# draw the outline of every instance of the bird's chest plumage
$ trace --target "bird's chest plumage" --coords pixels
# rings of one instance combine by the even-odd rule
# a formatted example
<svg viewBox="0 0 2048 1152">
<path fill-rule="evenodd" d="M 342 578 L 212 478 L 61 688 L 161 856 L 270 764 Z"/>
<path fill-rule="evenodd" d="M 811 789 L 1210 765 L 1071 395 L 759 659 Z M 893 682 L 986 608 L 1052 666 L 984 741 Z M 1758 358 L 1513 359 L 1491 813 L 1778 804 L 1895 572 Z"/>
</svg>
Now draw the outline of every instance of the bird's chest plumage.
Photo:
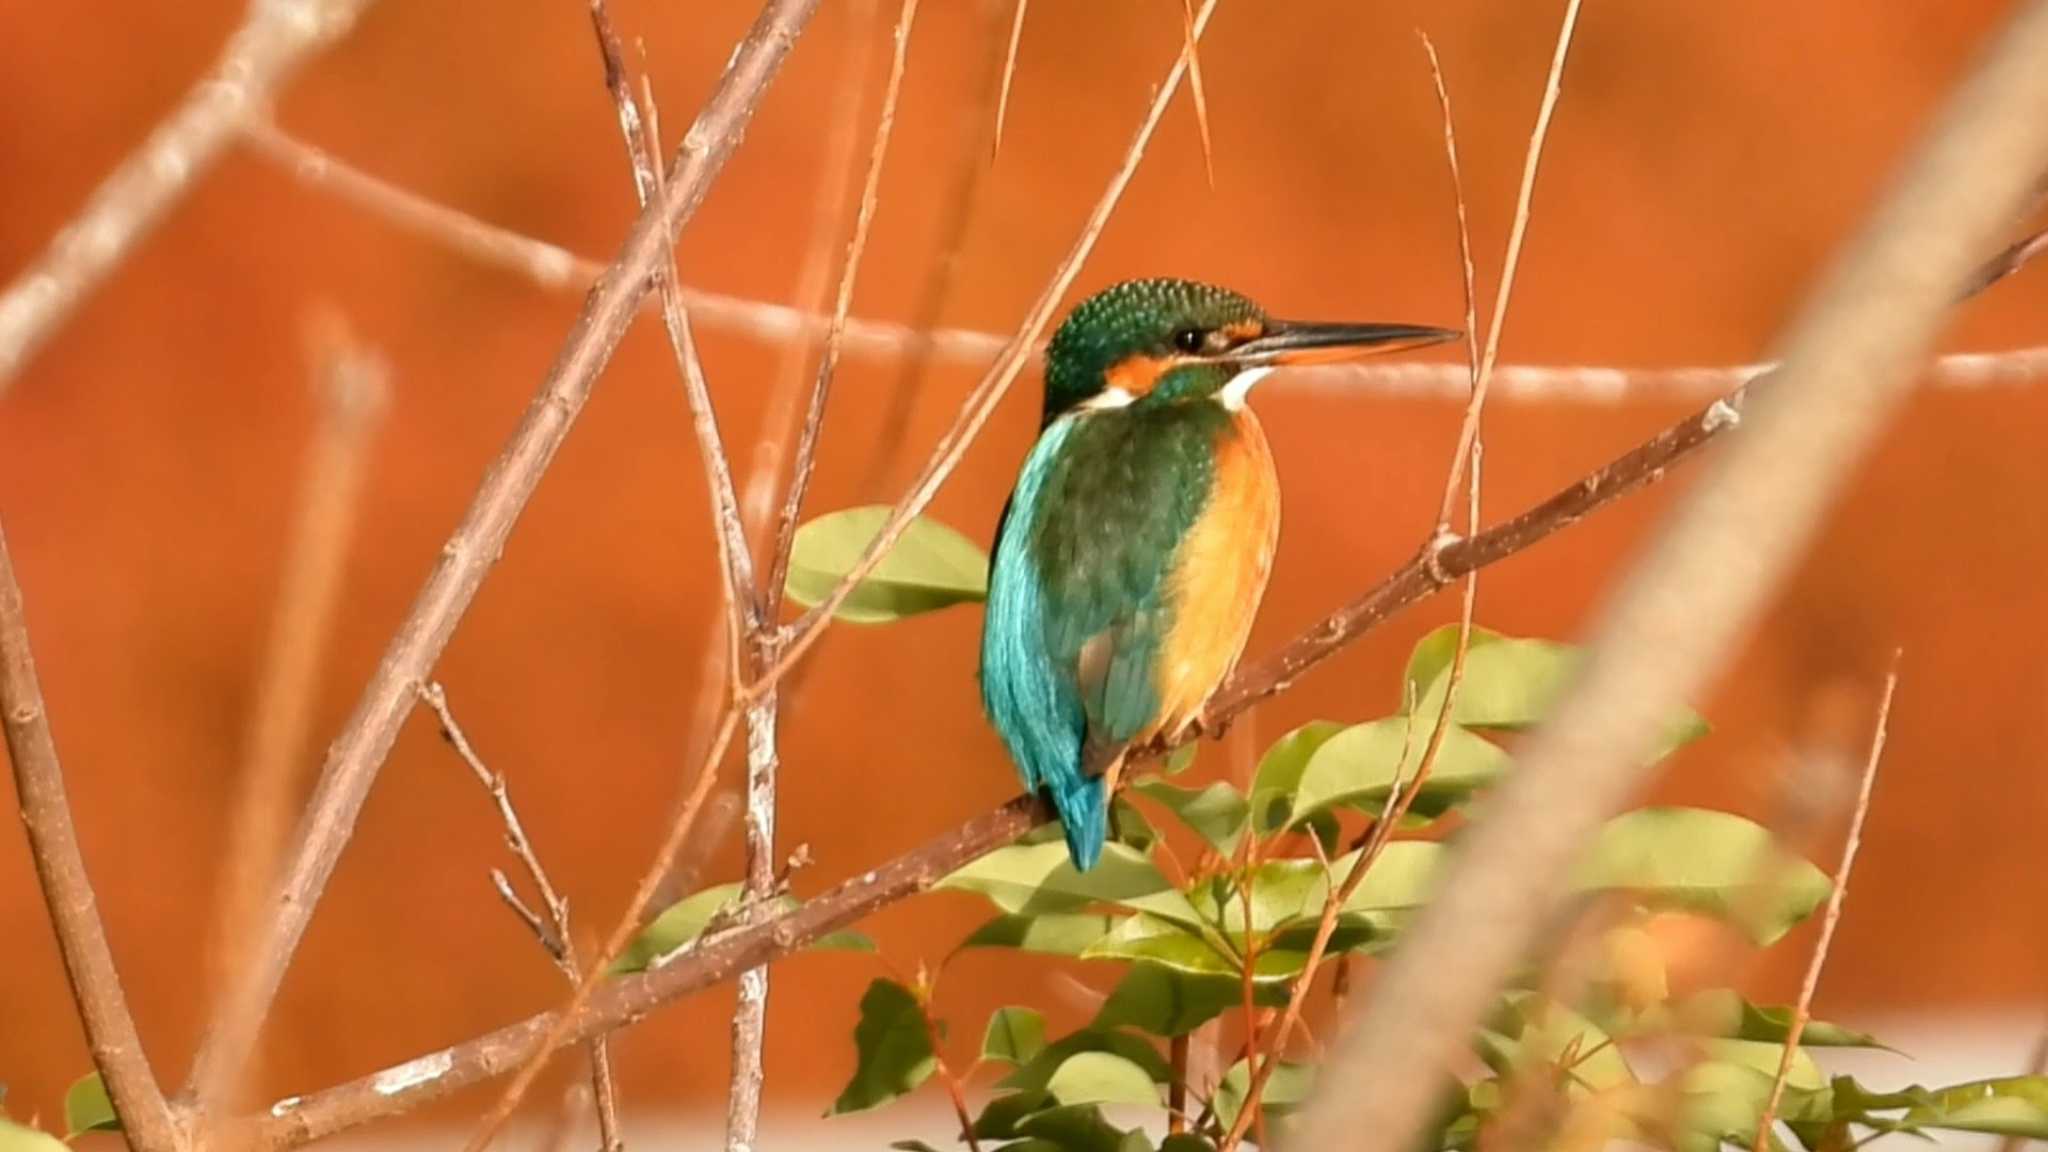
<svg viewBox="0 0 2048 1152">
<path fill-rule="evenodd" d="M 1047 475 L 1029 526 L 1033 566 L 1045 593 L 1044 637 L 1055 662 L 1072 669 L 1096 734 L 1120 742 L 1179 730 L 1229 672 L 1243 648 L 1268 576 L 1279 523 L 1278 483 L 1265 437 L 1250 411 L 1207 401 L 1150 408 L 1136 407 L 1078 415 Z"/>
</svg>

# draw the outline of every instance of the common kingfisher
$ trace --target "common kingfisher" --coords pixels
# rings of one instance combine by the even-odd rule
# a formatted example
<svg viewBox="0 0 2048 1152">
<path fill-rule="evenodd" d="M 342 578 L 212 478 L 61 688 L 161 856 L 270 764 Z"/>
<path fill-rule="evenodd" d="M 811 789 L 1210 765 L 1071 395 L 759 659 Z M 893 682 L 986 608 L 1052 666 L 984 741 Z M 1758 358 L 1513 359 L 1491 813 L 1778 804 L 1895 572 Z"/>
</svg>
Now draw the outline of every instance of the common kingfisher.
<svg viewBox="0 0 2048 1152">
<path fill-rule="evenodd" d="M 1457 338 L 1458 332 L 1416 325 L 1294 322 L 1273 318 L 1246 296 L 1221 287 L 1176 278 L 1117 283 L 1073 307 L 1047 347 L 1040 433 L 998 522 L 982 643 L 980 677 L 984 707 L 1029 789 L 1050 794 L 1075 868 L 1086 871 L 1098 861 L 1108 834 L 1107 806 L 1128 748 L 1185 731 L 1238 661 L 1265 588 L 1278 536 L 1280 497 L 1270 446 L 1245 400 L 1255 383 L 1280 366 L 1425 346 Z"/>
</svg>

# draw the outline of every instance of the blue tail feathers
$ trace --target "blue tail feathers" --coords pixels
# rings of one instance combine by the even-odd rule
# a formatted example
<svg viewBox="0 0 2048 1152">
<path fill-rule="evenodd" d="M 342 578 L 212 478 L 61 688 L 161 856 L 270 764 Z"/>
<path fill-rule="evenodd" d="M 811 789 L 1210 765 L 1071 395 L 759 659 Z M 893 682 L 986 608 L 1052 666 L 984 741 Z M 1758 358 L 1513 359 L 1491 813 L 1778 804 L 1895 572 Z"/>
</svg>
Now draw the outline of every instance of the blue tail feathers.
<svg viewBox="0 0 2048 1152">
<path fill-rule="evenodd" d="M 1065 774 L 1047 788 L 1058 812 L 1072 862 L 1078 871 L 1089 871 L 1099 860 L 1107 837 L 1107 821 L 1105 809 L 1105 783 L 1102 778 L 1073 774 Z"/>
</svg>

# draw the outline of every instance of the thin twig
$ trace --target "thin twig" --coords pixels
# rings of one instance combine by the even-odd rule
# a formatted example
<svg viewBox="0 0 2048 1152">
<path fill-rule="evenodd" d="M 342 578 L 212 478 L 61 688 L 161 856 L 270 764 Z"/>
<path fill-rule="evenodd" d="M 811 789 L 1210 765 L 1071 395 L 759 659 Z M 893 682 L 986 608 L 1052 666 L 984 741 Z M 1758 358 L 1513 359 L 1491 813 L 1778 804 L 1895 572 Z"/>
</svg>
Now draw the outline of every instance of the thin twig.
<svg viewBox="0 0 2048 1152">
<path fill-rule="evenodd" d="M 1028 6 L 1028 0 L 1016 0 L 1005 57 L 996 109 L 991 155 L 999 154 L 1006 120 L 1009 97 L 1013 82 Z"/>
<path fill-rule="evenodd" d="M 993 133 L 993 111 L 1001 75 L 1002 41 L 990 36 L 973 89 L 974 100 L 958 102 L 952 110 L 956 137 L 937 230 L 936 258 L 927 265 L 908 317 L 912 339 L 901 347 L 887 402 L 864 473 L 855 490 L 864 494 L 882 490 L 898 457 L 906 451 L 907 430 L 928 384 L 930 369 L 946 336 L 938 325 L 946 305 L 954 299 L 954 285 L 984 179 L 994 170 L 985 160 Z M 848 320 L 849 348 L 865 352 L 866 321 Z M 981 5 L 985 24 L 991 24 L 1000 11 L 994 2 Z M 990 348 L 999 352 L 1002 340 L 993 337 Z"/>
<path fill-rule="evenodd" d="M 0 395 L 4 395 L 27 361 L 213 163 L 232 140 L 246 109 L 260 106 L 311 57 L 347 33 L 370 0 L 249 0 L 247 15 L 211 69 L 190 88 L 178 106 L 96 188 L 76 218 L 59 231 L 36 261 L 0 293 Z"/>
<path fill-rule="evenodd" d="M 918 1004 L 920 1016 L 934 1061 L 933 1073 L 939 1079 L 953 1106 L 960 1129 L 960 1138 L 967 1143 L 970 1152 L 980 1152 L 980 1145 L 976 1136 L 962 1078 L 951 1069 L 943 1054 L 943 1037 L 938 1023 L 931 1009 L 931 1000 L 937 990 L 931 981 L 921 979 L 918 983 Z"/>
<path fill-rule="evenodd" d="M 1765 1106 L 1759 1118 L 1752 1152 L 1766 1152 L 1786 1084 L 1799 1049 L 1799 1041 L 1810 1016 L 1811 1004 L 1838 924 L 1873 793 L 1875 779 L 1887 738 L 1890 715 L 1898 680 L 1899 653 L 1895 652 L 1887 675 L 1846 838 L 1828 898 L 1820 930 L 1786 1034 L 1783 1051 Z"/>
<path fill-rule="evenodd" d="M 918 8 L 918 0 L 903 0 L 894 32 L 894 48 L 854 226 L 836 290 L 832 320 L 797 443 L 792 475 L 778 523 L 766 581 L 760 591 L 762 619 L 772 624 L 779 612 L 785 579 L 802 506 L 816 463 L 817 447 L 832 381 L 840 360 L 855 285 L 878 202 L 880 180 L 889 149 L 906 66 L 909 43 Z"/>
<path fill-rule="evenodd" d="M 811 227 L 793 301 L 806 314 L 818 314 L 824 310 L 834 254 L 840 251 L 840 237 L 845 234 L 846 192 L 857 158 L 861 113 L 866 105 L 871 71 L 867 65 L 869 32 L 874 24 L 878 0 L 857 0 L 846 9 L 852 30 L 841 39 L 838 81 L 834 85 L 835 112 L 828 132 L 823 172 L 815 187 Z M 763 410 L 762 434 L 756 443 L 743 492 L 742 507 L 749 530 L 758 538 L 773 542 L 768 530 L 774 490 L 790 445 L 816 333 L 807 329 L 784 343 Z"/>
<path fill-rule="evenodd" d="M 544 289 L 586 291 L 606 266 L 554 244 L 508 230 L 396 186 L 288 134 L 267 120 L 255 119 L 245 129 L 259 156 L 283 167 L 297 179 L 466 258 L 517 274 Z M 1724 395 L 1776 369 L 1774 362 L 1658 368 L 1590 365 L 1497 365 L 1490 392 L 1510 401 L 1607 405 L 1654 399 L 1692 399 Z M 1363 391 L 1414 397 L 1469 398 L 1469 377 L 1461 364 L 1415 360 L 1381 360 L 1294 368 L 1267 388 L 1357 396 Z M 855 317 L 846 324 L 846 352 L 873 359 L 930 359 L 953 364 L 986 364 L 1004 351 L 1007 339 L 995 333 L 956 328 L 935 328 L 928 322 L 905 325 Z M 793 307 L 683 287 L 683 301 L 696 322 L 767 343 L 816 340 L 830 324 L 830 316 Z M 1929 385 L 1960 390 L 2024 386 L 2048 376 L 2048 345 L 1952 354 L 1933 359 L 1922 373 Z M 1986 263 L 1999 279 L 2036 259 L 2048 244 L 2016 244 L 2006 261 Z"/>
<path fill-rule="evenodd" d="M 1359 1152 L 1410 1148 L 1437 1102 L 1438 1076 L 1463 1052 L 1496 990 L 1569 891 L 1562 879 L 1598 825 L 1638 788 L 1655 759 L 1647 754 L 1679 705 L 1713 674 L 1817 529 L 1829 502 L 1913 386 L 1913 370 L 1983 251 L 1992 249 L 2048 166 L 2048 124 L 2037 113 L 2048 100 L 2048 3 L 2024 6 L 1949 103 L 1882 204 L 1794 320 L 1782 340 L 1784 367 L 1741 416 L 1743 431 L 1719 454 L 1600 613 L 1582 662 L 1543 726 L 1521 745 L 1517 766 L 1474 816 L 1434 895 L 1380 973 L 1363 1016 L 1327 1066 L 1324 1082 L 1345 1090 L 1320 1094 L 1300 1116 L 1303 1147 L 1346 1145 Z"/>
<path fill-rule="evenodd" d="M 648 871 L 601 952 L 575 988 L 567 1005 L 559 1012 L 532 1018 L 542 1023 L 541 1042 L 522 1058 L 521 1049 L 495 1054 L 508 1062 L 496 1072 L 510 1070 L 510 1060 L 525 1059 L 504 1092 L 483 1118 L 465 1146 L 466 1152 L 481 1152 L 499 1132 L 554 1051 L 562 1045 L 587 1038 L 569 1036 L 572 1024 L 583 1014 L 586 1003 L 605 1000 L 605 993 L 620 982 L 600 978 L 639 930 L 642 915 L 650 904 L 653 893 L 672 869 L 717 778 L 717 771 L 736 728 L 737 713 L 728 710 L 701 767 L 694 787 L 656 854 L 657 865 Z M 452 1062 L 445 1065 L 435 1061 L 441 1072 L 429 1080 L 439 1081 L 454 1071 Z M 674 963 L 657 970 L 670 971 Z"/>
<path fill-rule="evenodd" d="M 0 712 L 20 809 L 32 859 L 91 1055 L 129 1140 L 139 1152 L 177 1152 L 182 1146 L 179 1130 L 141 1045 L 111 953 L 78 842 L 29 641 L 23 600 L 4 533 L 0 530 Z"/>
<path fill-rule="evenodd" d="M 271 1002 L 386 756 L 414 702 L 412 687 L 428 674 L 503 548 L 519 516 L 635 313 L 674 232 L 691 217 L 734 148 L 759 99 L 817 6 L 819 0 L 769 0 L 683 144 L 670 182 L 673 191 L 660 207 L 642 212 L 629 233 L 613 271 L 593 292 L 557 360 L 494 468 L 489 472 L 365 690 L 347 726 L 332 746 L 275 901 L 270 934 L 245 986 L 247 999 L 231 1008 L 236 1015 L 262 1016 Z M 221 1044 L 215 1034 L 204 1041 L 194 1067 L 193 1084 L 234 1075 L 246 1061 L 246 1047 Z"/>
<path fill-rule="evenodd" d="M 490 874 L 501 897 L 530 929 L 552 962 L 574 989 L 583 979 L 571 924 L 568 903 L 553 884 L 536 853 L 511 800 L 505 776 L 487 766 L 456 719 L 441 683 L 431 682 L 419 687 L 419 696 L 435 714 L 442 736 L 492 799 L 505 833 L 506 845 L 520 861 L 545 910 L 545 918 L 526 906 L 503 873 L 493 868 Z M 590 1041 L 591 1086 L 603 1152 L 615 1152 L 623 1146 L 617 1115 L 617 1092 L 604 1037 Z"/>
<path fill-rule="evenodd" d="M 1435 526 L 1437 539 L 1448 539 L 1463 467 L 1479 442 L 1481 420 L 1492 376 L 1493 362 L 1481 356 L 1476 301 L 1476 274 L 1470 239 L 1467 203 L 1464 192 L 1451 103 L 1436 47 L 1427 33 L 1416 32 L 1427 57 L 1443 130 L 1446 165 L 1454 202 L 1456 233 L 1463 289 L 1469 396 Z M 1517 229 L 1510 237 L 1502 290 L 1496 301 L 1489 338 L 1499 329 L 1509 300 L 1509 289 L 1525 230 L 1526 206 L 1532 196 L 1537 162 L 1533 153 L 1541 147 L 1541 134 L 1531 141 L 1531 155 L 1524 167 L 1524 183 L 1518 197 Z M 1477 530 L 1476 514 L 1468 524 L 1468 532 Z"/>
<path fill-rule="evenodd" d="M 1188 61 L 1190 94 L 1195 112 L 1207 183 L 1213 189 L 1215 182 L 1213 144 L 1204 83 L 1200 66 L 1197 39 L 1195 30 L 1193 0 L 1182 0 L 1183 24 L 1183 50 Z"/>
<path fill-rule="evenodd" d="M 315 382 L 317 422 L 298 494 L 281 587 L 260 679 L 251 704 L 244 759 L 220 877 L 220 906 L 213 943 L 212 996 L 222 1008 L 236 1001 L 231 990 L 260 942 L 262 906 L 275 877 L 301 783 L 300 756 L 310 742 L 319 679 L 339 602 L 349 543 L 354 528 L 372 440 L 388 402 L 388 368 L 374 353 L 355 344 L 337 316 L 319 316 L 309 334 Z M 224 1082 L 200 1085 L 192 1110 L 202 1124 L 220 1115 L 219 1107 L 239 1086 Z M 250 1044 L 258 1019 L 224 1017 L 221 1024 L 238 1046 Z"/>
</svg>

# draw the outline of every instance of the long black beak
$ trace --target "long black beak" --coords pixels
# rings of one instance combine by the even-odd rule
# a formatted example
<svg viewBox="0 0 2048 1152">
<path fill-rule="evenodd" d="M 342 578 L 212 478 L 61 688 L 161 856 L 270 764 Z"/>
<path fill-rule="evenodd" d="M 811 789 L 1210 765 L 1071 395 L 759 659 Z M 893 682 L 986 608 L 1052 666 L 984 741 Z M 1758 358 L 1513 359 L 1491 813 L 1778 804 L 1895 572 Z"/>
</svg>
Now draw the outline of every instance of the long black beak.
<svg viewBox="0 0 2048 1152">
<path fill-rule="evenodd" d="M 1393 324 L 1301 322 L 1270 320 L 1265 334 L 1232 348 L 1228 354 L 1232 360 L 1253 365 L 1274 365 L 1330 362 L 1435 345 L 1461 338 L 1461 331 L 1426 326 Z"/>
</svg>

